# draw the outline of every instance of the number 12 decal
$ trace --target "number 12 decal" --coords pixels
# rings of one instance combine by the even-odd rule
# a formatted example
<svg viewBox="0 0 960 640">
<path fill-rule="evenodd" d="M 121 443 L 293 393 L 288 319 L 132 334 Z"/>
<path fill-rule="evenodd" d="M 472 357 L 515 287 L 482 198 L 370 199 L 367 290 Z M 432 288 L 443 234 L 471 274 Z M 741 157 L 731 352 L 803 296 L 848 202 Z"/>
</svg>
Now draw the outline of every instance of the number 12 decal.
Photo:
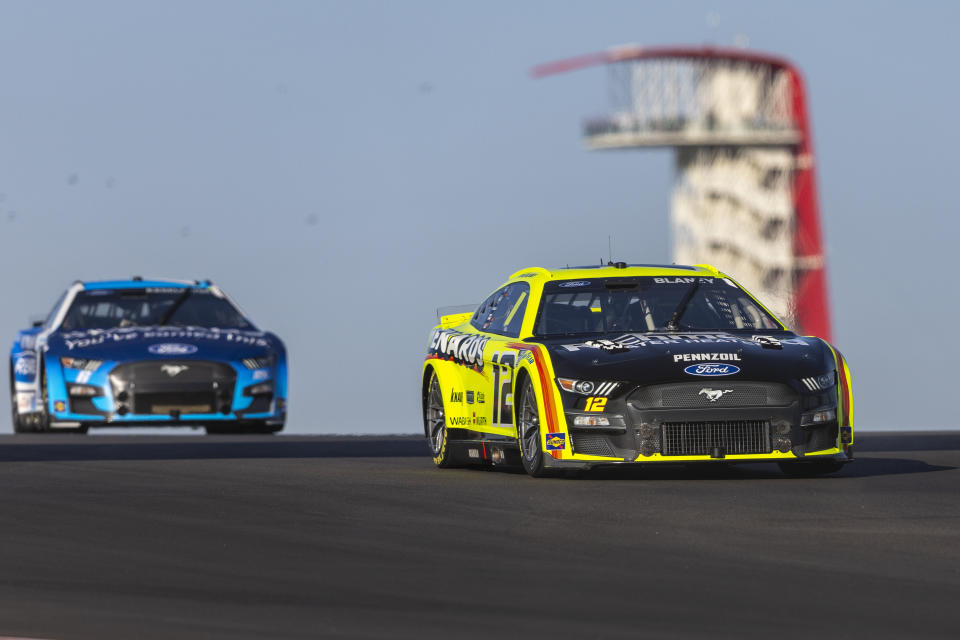
<svg viewBox="0 0 960 640">
<path fill-rule="evenodd" d="M 589 397 L 586 401 L 585 410 L 591 412 L 604 412 L 608 398 L 604 397 Z"/>
<path fill-rule="evenodd" d="M 492 426 L 513 426 L 513 397 L 511 391 L 512 373 L 516 360 L 516 354 L 507 352 L 494 352 L 491 357 L 493 376 Z"/>
</svg>

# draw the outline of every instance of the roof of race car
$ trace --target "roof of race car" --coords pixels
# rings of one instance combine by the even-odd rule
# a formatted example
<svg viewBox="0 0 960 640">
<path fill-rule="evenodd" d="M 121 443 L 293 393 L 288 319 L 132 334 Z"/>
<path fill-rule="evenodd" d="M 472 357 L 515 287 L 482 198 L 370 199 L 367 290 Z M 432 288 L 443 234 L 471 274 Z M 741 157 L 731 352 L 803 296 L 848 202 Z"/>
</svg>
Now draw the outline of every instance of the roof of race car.
<svg viewBox="0 0 960 640">
<path fill-rule="evenodd" d="M 541 267 L 531 267 L 520 270 L 510 276 L 509 280 L 520 278 L 526 279 L 539 278 L 546 280 L 559 280 L 606 277 L 630 277 L 667 275 L 688 276 L 692 273 L 700 273 L 714 278 L 722 275 L 714 266 L 702 264 L 694 265 L 628 264 L 620 262 L 605 265 L 589 266 L 566 267 L 558 269 L 548 269 Z"/>
<path fill-rule="evenodd" d="M 154 280 L 149 280 L 135 278 L 127 280 L 80 281 L 85 290 L 116 289 L 170 288 L 207 288 L 212 285 L 209 281 L 162 280 L 158 279 Z"/>
</svg>

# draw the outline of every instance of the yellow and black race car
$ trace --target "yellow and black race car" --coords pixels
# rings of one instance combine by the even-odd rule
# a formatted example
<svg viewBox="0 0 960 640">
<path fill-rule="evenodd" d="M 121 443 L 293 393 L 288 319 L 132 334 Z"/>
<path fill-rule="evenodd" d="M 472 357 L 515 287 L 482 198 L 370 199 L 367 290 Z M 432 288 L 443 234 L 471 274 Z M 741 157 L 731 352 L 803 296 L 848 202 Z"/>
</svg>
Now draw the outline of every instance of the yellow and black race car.
<svg viewBox="0 0 960 640">
<path fill-rule="evenodd" d="M 850 373 L 841 353 L 821 338 L 797 336 L 730 277 L 707 265 L 688 266 L 630 265 L 619 262 L 603 266 L 549 270 L 535 266 L 516 272 L 473 312 L 443 316 L 431 336 L 422 374 L 422 402 L 425 434 L 437 466 L 520 464 L 534 477 L 557 470 L 610 464 L 684 462 L 777 462 L 786 474 L 813 475 L 835 472 L 853 458 L 853 415 Z"/>
</svg>

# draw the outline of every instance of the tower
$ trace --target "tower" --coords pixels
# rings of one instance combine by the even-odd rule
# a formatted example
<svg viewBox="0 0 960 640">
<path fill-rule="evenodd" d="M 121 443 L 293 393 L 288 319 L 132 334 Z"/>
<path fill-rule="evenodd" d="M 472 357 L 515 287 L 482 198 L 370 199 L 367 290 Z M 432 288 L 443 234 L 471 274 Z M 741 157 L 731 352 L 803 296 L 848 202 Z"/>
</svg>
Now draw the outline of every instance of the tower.
<svg viewBox="0 0 960 640">
<path fill-rule="evenodd" d="M 676 175 L 672 196 L 671 217 L 673 258 L 678 264 L 709 263 L 731 274 L 798 332 L 830 339 L 830 319 L 816 189 L 811 131 L 802 76 L 797 68 L 783 58 L 739 49 L 629 46 L 537 66 L 532 73 L 538 77 L 603 64 L 608 70 L 611 109 L 606 116 L 584 120 L 583 135 L 588 149 L 674 148 Z"/>
</svg>

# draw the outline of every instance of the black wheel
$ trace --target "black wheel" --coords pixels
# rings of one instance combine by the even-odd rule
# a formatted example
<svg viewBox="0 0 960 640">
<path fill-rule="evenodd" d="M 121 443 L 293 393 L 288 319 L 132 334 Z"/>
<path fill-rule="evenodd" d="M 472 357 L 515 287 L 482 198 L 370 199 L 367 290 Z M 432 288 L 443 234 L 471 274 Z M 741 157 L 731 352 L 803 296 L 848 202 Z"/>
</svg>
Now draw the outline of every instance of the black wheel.
<svg viewBox="0 0 960 640">
<path fill-rule="evenodd" d="M 808 462 L 779 462 L 778 465 L 783 473 L 796 477 L 813 477 L 835 473 L 839 471 L 843 468 L 845 463 L 831 460 L 826 461 Z"/>
<path fill-rule="evenodd" d="M 548 474 L 545 464 L 541 438 L 539 413 L 536 398 L 531 379 L 529 377 L 524 380 L 520 394 L 518 418 L 518 439 L 523 467 L 528 474 L 533 477 L 542 477 Z"/>
<path fill-rule="evenodd" d="M 453 466 L 452 457 L 449 445 L 446 427 L 446 419 L 441 388 L 436 372 L 432 370 L 426 398 L 424 405 L 424 423 L 428 446 L 431 452 L 435 465 L 440 468 L 448 468 Z"/>
</svg>

